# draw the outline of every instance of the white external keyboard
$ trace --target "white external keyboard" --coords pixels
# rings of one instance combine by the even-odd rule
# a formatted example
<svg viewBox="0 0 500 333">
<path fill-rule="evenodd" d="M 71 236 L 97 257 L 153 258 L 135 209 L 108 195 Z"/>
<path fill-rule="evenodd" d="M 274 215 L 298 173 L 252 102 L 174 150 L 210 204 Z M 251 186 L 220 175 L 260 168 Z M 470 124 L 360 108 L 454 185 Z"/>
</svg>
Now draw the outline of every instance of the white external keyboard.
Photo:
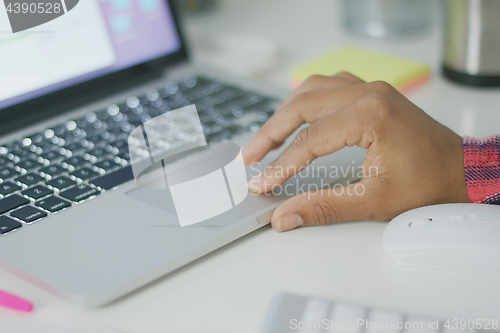
<svg viewBox="0 0 500 333">
<path fill-rule="evenodd" d="M 333 301 L 328 299 L 287 294 L 279 294 L 273 299 L 261 333 L 270 333 L 298 332 L 303 333 L 327 333 L 331 332 L 354 333 L 366 332 L 371 333 L 379 332 L 390 333 L 442 333 L 455 332 L 465 333 L 484 332 L 496 333 L 500 332 L 499 325 L 499 318 L 481 319 L 439 319 L 407 314 L 343 302 Z"/>
</svg>

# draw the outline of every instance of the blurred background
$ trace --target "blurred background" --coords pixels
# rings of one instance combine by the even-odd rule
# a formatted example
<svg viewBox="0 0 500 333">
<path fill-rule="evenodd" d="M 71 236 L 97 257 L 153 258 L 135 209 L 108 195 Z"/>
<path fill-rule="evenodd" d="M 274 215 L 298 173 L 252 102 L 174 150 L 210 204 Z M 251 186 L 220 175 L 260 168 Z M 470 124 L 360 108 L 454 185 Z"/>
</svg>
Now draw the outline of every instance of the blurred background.
<svg viewBox="0 0 500 333">
<path fill-rule="evenodd" d="M 498 109 L 500 91 L 498 87 L 488 88 L 459 84 L 442 76 L 445 22 L 445 1 L 409 0 L 251 0 L 176 0 L 184 13 L 183 20 L 191 55 L 195 62 L 211 65 L 241 76 L 257 78 L 276 85 L 292 89 L 294 85 L 292 77 L 294 70 L 320 57 L 348 46 L 410 61 L 425 65 L 429 70 L 429 79 L 403 93 L 412 101 L 436 119 L 462 135 L 484 136 L 500 132 L 491 117 L 493 111 Z M 499 0 L 482 1 L 451 0 L 455 5 L 461 3 L 463 18 L 470 16 L 471 4 L 485 3 L 494 4 L 500 11 Z M 496 57 L 500 51 L 500 41 L 492 51 Z M 376 21 L 363 25 L 363 21 Z"/>
<path fill-rule="evenodd" d="M 346 28 L 346 7 L 342 0 L 316 0 L 312 1 L 296 0 L 176 0 L 183 10 L 188 42 L 191 46 L 191 54 L 197 62 L 208 63 L 234 71 L 241 75 L 260 77 L 280 85 L 289 86 L 289 76 L 293 68 L 316 57 L 346 45 L 355 46 L 370 50 L 384 52 L 426 61 L 436 65 L 439 69 L 441 52 L 441 25 L 438 21 L 439 11 L 438 1 L 414 0 L 401 0 L 406 3 L 423 3 L 426 16 L 416 19 L 424 22 L 424 28 L 415 33 L 403 34 L 399 35 L 395 32 L 389 36 L 373 37 Z M 375 1 L 347 0 L 349 13 L 354 13 L 357 5 L 361 16 L 371 9 L 365 6 Z M 260 67 L 248 60 L 260 61 Z M 407 21 L 408 13 L 399 12 L 405 16 L 403 21 Z M 230 53 L 234 56 L 233 61 L 227 59 Z M 195 4 L 201 4 L 199 10 L 195 10 Z M 236 64 L 239 58 L 243 64 Z M 383 3 L 389 1 L 377 1 Z"/>
</svg>

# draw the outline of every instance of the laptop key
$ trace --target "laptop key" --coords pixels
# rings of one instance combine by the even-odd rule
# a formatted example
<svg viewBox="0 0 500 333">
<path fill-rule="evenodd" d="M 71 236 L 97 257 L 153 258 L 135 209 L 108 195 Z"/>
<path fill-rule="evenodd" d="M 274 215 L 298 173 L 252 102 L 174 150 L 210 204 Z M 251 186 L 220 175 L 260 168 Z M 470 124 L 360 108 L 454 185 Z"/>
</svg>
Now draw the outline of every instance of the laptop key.
<svg viewBox="0 0 500 333">
<path fill-rule="evenodd" d="M 107 159 L 95 164 L 94 165 L 94 166 L 106 172 L 120 165 L 110 159 Z"/>
<path fill-rule="evenodd" d="M 113 129 L 116 128 L 120 127 L 121 123 L 121 121 L 123 121 L 125 117 L 123 114 L 119 113 L 112 118 L 105 121 L 106 125 L 107 123 L 106 131 L 108 132 Z"/>
<path fill-rule="evenodd" d="M 128 163 L 130 160 L 130 155 L 128 151 L 124 151 L 124 152 L 116 156 L 121 160 L 126 161 Z"/>
<path fill-rule="evenodd" d="M 1 184 L 0 185 L 0 194 L 5 196 L 18 190 L 22 187 L 9 181 Z"/>
<path fill-rule="evenodd" d="M 53 191 L 46 187 L 42 185 L 38 185 L 36 186 L 28 189 L 21 192 L 22 194 L 30 197 L 36 200 L 53 193 Z"/>
<path fill-rule="evenodd" d="M 31 223 L 42 218 L 47 216 L 47 213 L 34 207 L 30 206 L 26 206 L 24 207 L 19 209 L 12 212 L 10 215 L 19 219 L 27 223 Z"/>
<path fill-rule="evenodd" d="M 89 198 L 96 195 L 100 194 L 100 191 L 96 189 L 85 184 L 80 184 L 70 189 L 60 192 L 60 197 L 61 196 L 74 202 L 79 202 Z"/>
<path fill-rule="evenodd" d="M 87 121 L 86 116 L 81 116 L 83 117 L 80 117 L 76 119 L 74 119 L 74 123 L 75 122 L 77 127 L 79 128 L 84 127 L 87 123 Z"/>
<path fill-rule="evenodd" d="M 67 166 L 65 167 L 71 166 L 75 168 L 81 167 L 87 163 L 89 163 L 81 156 L 75 156 L 71 157 L 62 161 L 63 166 Z"/>
<path fill-rule="evenodd" d="M 5 145 L 2 146 L 2 153 L 11 153 L 19 149 L 21 149 L 22 146 L 20 142 L 12 142 L 12 143 Z"/>
<path fill-rule="evenodd" d="M 65 144 L 69 144 L 78 141 L 79 137 L 80 131 L 72 131 L 70 132 L 66 132 L 62 134 L 57 136 L 61 141 L 59 142 L 63 142 L 63 146 Z"/>
<path fill-rule="evenodd" d="M 99 175 L 98 173 L 93 171 L 90 168 L 85 168 L 87 167 L 76 170 L 69 175 L 78 178 L 82 180 L 86 180 L 94 177 Z"/>
<path fill-rule="evenodd" d="M 20 174 L 17 172 L 12 168 L 7 167 L 7 168 L 0 169 L 0 178 L 4 180 L 18 175 Z"/>
<path fill-rule="evenodd" d="M 29 200 L 19 195 L 15 194 L 12 195 L 4 198 L 0 200 L 0 214 L 2 214 L 23 205 L 29 204 Z"/>
<path fill-rule="evenodd" d="M 59 198 L 55 196 L 51 196 L 49 197 L 41 200 L 35 203 L 36 206 L 40 207 L 49 212 L 54 213 L 63 209 L 71 206 L 71 203 L 63 199 Z"/>
<path fill-rule="evenodd" d="M 44 178 L 37 174 L 33 173 L 29 173 L 16 178 L 15 181 L 22 183 L 29 186 L 38 182 L 44 180 Z"/>
<path fill-rule="evenodd" d="M 99 130 L 98 132 L 94 133 L 93 133 L 89 131 L 89 135 L 85 138 L 86 143 L 92 143 L 94 147 L 95 146 L 97 147 L 106 144 L 109 139 L 110 135 L 110 131 Z"/>
<path fill-rule="evenodd" d="M 76 142 L 69 144 L 62 147 L 67 151 L 69 151 L 73 153 L 83 150 L 84 148 L 81 143 L 82 142 Z"/>
<path fill-rule="evenodd" d="M 25 148 L 21 148 L 10 154 L 9 153 L 9 158 L 12 160 L 19 160 L 19 161 L 23 160 L 32 156 L 33 154 L 31 151 L 31 150 Z"/>
<path fill-rule="evenodd" d="M 84 156 L 87 160 L 97 160 L 107 155 L 108 155 L 108 153 L 105 148 L 96 148 L 87 152 Z"/>
<path fill-rule="evenodd" d="M 90 183 L 99 187 L 102 189 L 107 190 L 111 189 L 117 186 L 134 179 L 134 177 L 131 166 L 126 167 L 121 169 L 110 173 L 106 175 L 102 176 L 90 181 Z"/>
<path fill-rule="evenodd" d="M 55 151 L 50 151 L 40 155 L 40 158 L 49 162 L 52 162 L 58 159 L 64 157 L 59 152 Z"/>
<path fill-rule="evenodd" d="M 0 216 L 0 234 L 5 234 L 9 232 L 22 227 L 22 224 L 6 216 Z"/>
<path fill-rule="evenodd" d="M 124 128 L 127 126 L 123 126 L 116 128 L 109 131 L 112 134 L 117 138 L 125 138 L 127 135 L 128 130 L 125 130 L 128 128 Z M 129 126 L 131 129 L 136 127 L 135 125 L 131 125 Z M 137 121 L 139 125 L 141 123 L 139 119 L 138 121 Z"/>
<path fill-rule="evenodd" d="M 61 135 L 66 132 L 67 129 L 65 124 L 58 124 L 60 125 L 56 125 L 53 129 L 55 135 L 57 136 Z"/>
<path fill-rule="evenodd" d="M 107 118 L 108 116 L 109 118 L 109 112 L 108 114 L 107 110 L 100 110 L 102 111 L 94 112 L 97 117 L 99 120 L 103 120 Z"/>
<path fill-rule="evenodd" d="M 53 144 L 51 141 L 47 140 L 44 140 L 34 144 L 31 147 L 32 150 L 35 149 L 35 151 L 41 151 L 44 153 L 54 150 L 58 149 L 60 147 L 58 146 Z"/>
<path fill-rule="evenodd" d="M 41 133 L 37 133 L 25 137 L 25 138 L 30 140 L 28 141 L 32 143 L 37 143 L 43 140 L 44 138 L 43 134 Z M 24 142 L 24 138 L 22 141 Z"/>
<path fill-rule="evenodd" d="M 66 170 L 61 166 L 57 164 L 52 164 L 54 165 L 50 165 L 41 169 L 39 169 L 39 172 L 44 173 L 42 174 L 48 175 L 52 177 L 59 175 L 65 172 Z"/>
<path fill-rule="evenodd" d="M 108 151 L 112 151 L 116 149 L 117 151 L 121 151 L 125 149 L 128 149 L 128 144 L 127 140 L 123 139 L 124 140 L 118 140 L 113 142 L 109 144 L 106 148 Z"/>
<path fill-rule="evenodd" d="M 42 166 L 44 166 L 43 165 L 34 159 L 27 159 L 17 164 L 18 167 L 27 171 L 29 171 L 33 169 L 36 169 Z"/>
<path fill-rule="evenodd" d="M 86 135 L 86 136 L 82 143 L 85 147 L 87 147 L 91 144 L 92 145 L 98 145 L 101 140 L 102 140 L 102 136 L 100 134 L 105 130 L 101 129 L 97 129 L 92 126 L 92 127 L 86 130 L 85 129 Z"/>
<path fill-rule="evenodd" d="M 46 182 L 46 186 L 47 185 L 60 190 L 65 188 L 76 184 L 76 182 L 65 176 L 61 176 L 61 177 L 56 178 Z"/>
</svg>

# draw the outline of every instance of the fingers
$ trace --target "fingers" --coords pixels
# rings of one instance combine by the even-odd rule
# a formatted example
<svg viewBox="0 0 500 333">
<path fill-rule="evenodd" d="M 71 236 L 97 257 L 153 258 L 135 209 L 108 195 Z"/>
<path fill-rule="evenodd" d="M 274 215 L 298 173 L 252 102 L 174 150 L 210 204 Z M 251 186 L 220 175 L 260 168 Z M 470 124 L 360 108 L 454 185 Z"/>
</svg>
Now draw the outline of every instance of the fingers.
<svg viewBox="0 0 500 333">
<path fill-rule="evenodd" d="M 365 83 L 364 81 L 349 73 L 345 72 L 341 72 L 331 77 L 327 76 L 313 75 L 303 82 L 299 88 L 298 88 L 284 100 L 278 108 L 276 114 L 280 112 L 284 109 L 288 109 L 288 105 L 298 96 L 313 91 L 346 86 Z M 251 164 L 260 161 L 269 151 L 280 147 L 283 143 L 284 139 L 279 142 L 272 141 L 272 137 L 267 138 L 267 132 L 259 134 L 247 145 L 243 149 L 243 153 L 246 164 Z M 297 128 L 301 125 L 299 125 L 293 129 L 289 135 Z M 322 114 L 318 114 L 318 119 L 322 117 Z M 259 147 L 266 147 L 260 150 Z M 255 151 L 254 147 L 258 147 Z"/>
<path fill-rule="evenodd" d="M 300 226 L 320 225 L 341 222 L 358 220 L 383 218 L 378 211 L 377 199 L 378 201 L 377 189 L 368 182 L 361 181 L 357 183 L 346 186 L 333 187 L 317 191 L 301 193 L 291 198 L 286 201 L 276 209 L 272 216 L 271 223 L 274 229 L 279 232 L 290 230 Z"/>
<path fill-rule="evenodd" d="M 295 97 L 291 102 L 277 110 L 275 114 L 271 117 L 268 120 L 254 136 L 250 142 L 244 147 L 243 152 L 245 163 L 250 164 L 260 161 L 268 152 L 284 142 L 295 130 L 305 123 L 312 123 L 329 115 L 349 105 L 375 90 L 375 85 L 371 84 L 354 85 L 332 88 L 328 88 L 300 94 Z"/>
<path fill-rule="evenodd" d="M 349 73 L 345 72 L 340 72 L 335 75 L 331 76 L 327 76 L 315 75 L 311 76 L 307 79 L 295 90 L 281 103 L 280 107 L 287 105 L 288 103 L 292 101 L 294 97 L 300 94 L 316 90 L 330 88 L 339 87 L 357 84 L 365 83 L 364 81 Z"/>
<path fill-rule="evenodd" d="M 369 111 L 370 103 L 371 98 L 365 98 L 344 109 L 308 126 L 301 131 L 287 148 L 281 153 L 279 157 L 251 179 L 249 183 L 249 189 L 255 193 L 263 193 L 268 192 L 305 168 L 318 157 L 333 153 L 347 146 L 356 145 L 367 149 L 375 139 L 370 127 L 375 123 L 374 119 L 375 115 Z"/>
<path fill-rule="evenodd" d="M 334 75 L 333 77 L 339 78 L 350 81 L 356 84 L 365 83 L 365 81 L 354 75 L 348 72 L 347 72 L 343 71 L 345 72 L 340 72 Z"/>
</svg>

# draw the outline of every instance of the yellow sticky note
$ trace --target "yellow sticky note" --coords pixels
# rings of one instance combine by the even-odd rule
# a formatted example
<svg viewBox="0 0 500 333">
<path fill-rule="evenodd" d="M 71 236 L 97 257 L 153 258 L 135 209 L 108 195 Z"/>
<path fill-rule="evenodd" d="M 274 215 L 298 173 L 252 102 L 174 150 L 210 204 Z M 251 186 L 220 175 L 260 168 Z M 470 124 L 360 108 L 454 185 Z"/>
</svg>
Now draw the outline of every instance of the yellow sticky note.
<svg viewBox="0 0 500 333">
<path fill-rule="evenodd" d="M 426 81 L 430 75 L 430 71 L 429 67 L 421 63 L 399 57 L 372 52 L 352 47 L 345 47 L 335 52 L 325 55 L 310 62 L 293 69 L 292 74 L 293 85 L 297 86 L 307 78 L 312 75 L 321 75 L 330 76 L 342 71 L 346 71 L 355 75 L 368 82 L 380 80 L 388 82 L 400 91 L 406 91 Z"/>
</svg>

